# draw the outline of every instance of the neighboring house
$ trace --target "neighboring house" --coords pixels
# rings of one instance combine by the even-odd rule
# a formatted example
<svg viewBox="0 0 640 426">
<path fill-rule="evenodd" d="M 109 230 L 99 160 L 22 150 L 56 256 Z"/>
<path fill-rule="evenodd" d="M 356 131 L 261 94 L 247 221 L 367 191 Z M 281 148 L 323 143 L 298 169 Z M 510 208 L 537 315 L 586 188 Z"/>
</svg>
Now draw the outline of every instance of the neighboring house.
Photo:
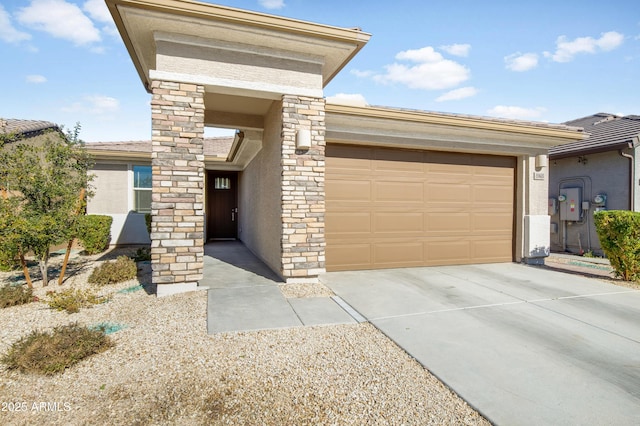
<svg viewBox="0 0 640 426">
<path fill-rule="evenodd" d="M 37 144 L 43 143 L 48 137 L 65 138 L 58 126 L 52 122 L 37 120 L 13 119 L 8 119 L 0 118 L 0 135 L 4 140 L 6 137 L 8 143 L 15 142 L 21 142 Z"/>
<path fill-rule="evenodd" d="M 370 35 L 359 30 L 335 27 L 186 0 L 107 0 L 108 6 L 145 89 L 152 95 L 150 114 L 152 119 L 150 163 L 152 167 L 152 281 L 158 285 L 158 296 L 193 290 L 203 276 L 204 244 L 209 239 L 238 238 L 287 283 L 313 283 L 326 271 L 517 261 L 540 263 L 549 252 L 547 152 L 550 147 L 583 139 L 582 130 L 566 126 L 382 107 L 326 104 L 323 89 L 368 42 Z M 203 142 L 204 126 L 239 129 L 227 156 L 207 156 Z M 126 173 L 134 183 L 113 192 L 113 197 L 125 193 L 128 209 L 135 204 L 130 194 L 136 187 L 135 159 L 126 156 L 99 162 L 105 174 Z M 139 181 L 147 183 L 148 172 L 141 172 Z"/>
<path fill-rule="evenodd" d="M 582 127 L 590 136 L 585 140 L 554 147 L 549 150 L 549 213 L 551 217 L 551 250 L 556 251 L 567 251 L 580 254 L 591 251 L 599 255 L 603 254 L 594 226 L 593 213 L 599 209 L 640 211 L 640 116 L 634 115 L 621 117 L 613 114 L 600 113 L 563 123 L 567 125 Z"/>
<path fill-rule="evenodd" d="M 40 145 L 51 138 L 66 139 L 60 128 L 55 124 L 47 121 L 18 119 L 8 119 L 0 118 L 0 149 L 11 149 L 11 146 L 16 143 L 24 143 L 32 145 Z M 12 189 L 4 187 L 7 185 L 0 182 L 0 190 L 3 196 L 7 195 L 5 191 Z"/>
</svg>

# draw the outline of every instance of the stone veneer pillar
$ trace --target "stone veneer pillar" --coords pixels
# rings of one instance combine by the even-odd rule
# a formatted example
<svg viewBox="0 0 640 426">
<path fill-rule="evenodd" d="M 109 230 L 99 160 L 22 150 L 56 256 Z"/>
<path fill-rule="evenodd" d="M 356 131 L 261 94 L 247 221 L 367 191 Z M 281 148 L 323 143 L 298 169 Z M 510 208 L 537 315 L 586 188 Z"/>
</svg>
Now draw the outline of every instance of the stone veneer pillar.
<svg viewBox="0 0 640 426">
<path fill-rule="evenodd" d="M 158 287 L 157 295 L 162 296 L 196 289 L 198 281 L 203 278 L 204 234 L 204 158 L 203 147 L 204 125 L 204 86 L 163 81 L 152 81 L 152 165 L 153 171 L 151 240 L 152 280 Z"/>
<path fill-rule="evenodd" d="M 282 244 L 282 274 L 287 283 L 298 282 L 316 283 L 319 274 L 325 272 L 325 108 L 325 99 L 319 98 L 303 97 L 284 95 L 282 107 L 283 122 L 282 135 Z M 299 129 L 311 129 L 311 148 L 307 150 L 296 150 L 296 134 Z"/>
</svg>

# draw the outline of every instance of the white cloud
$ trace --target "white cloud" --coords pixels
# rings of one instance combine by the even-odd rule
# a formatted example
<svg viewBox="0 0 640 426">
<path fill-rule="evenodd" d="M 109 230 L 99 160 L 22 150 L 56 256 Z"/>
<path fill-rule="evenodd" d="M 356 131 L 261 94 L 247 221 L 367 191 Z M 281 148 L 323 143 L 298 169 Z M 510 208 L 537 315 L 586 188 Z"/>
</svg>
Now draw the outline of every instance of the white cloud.
<svg viewBox="0 0 640 426">
<path fill-rule="evenodd" d="M 20 31 L 13 26 L 9 15 L 7 11 L 0 4 L 0 40 L 10 43 L 14 43 L 22 41 L 31 39 L 31 35 L 27 33 Z"/>
<path fill-rule="evenodd" d="M 365 98 L 362 94 L 353 94 L 339 93 L 335 95 L 326 97 L 326 101 L 329 103 L 356 106 L 367 106 L 368 104 Z"/>
<path fill-rule="evenodd" d="M 467 57 L 471 48 L 471 44 L 454 44 L 448 45 L 440 46 L 440 49 L 452 55 L 462 57 Z"/>
<path fill-rule="evenodd" d="M 285 5 L 284 0 L 258 0 L 259 4 L 263 7 L 267 9 L 281 9 L 286 6 Z"/>
<path fill-rule="evenodd" d="M 588 53 L 592 54 L 604 51 L 610 51 L 620 46 L 624 40 L 624 35 L 614 31 L 602 33 L 600 38 L 596 39 L 592 37 L 579 37 L 573 40 L 567 40 L 566 36 L 561 36 L 556 39 L 556 49 L 555 53 L 545 52 L 544 55 L 551 58 L 554 62 L 569 62 L 573 59 L 575 55 L 582 53 Z"/>
<path fill-rule="evenodd" d="M 546 109 L 542 107 L 531 108 L 527 108 L 515 106 L 507 106 L 499 105 L 487 111 L 489 115 L 503 118 L 516 119 L 537 119 L 543 115 L 546 111 Z"/>
<path fill-rule="evenodd" d="M 442 95 L 435 99 L 438 102 L 457 100 L 475 96 L 478 92 L 477 88 L 471 87 L 464 87 L 450 91 Z"/>
<path fill-rule="evenodd" d="M 28 83 L 39 84 L 44 83 L 47 81 L 46 77 L 45 77 L 41 75 L 37 75 L 33 74 L 35 75 L 28 75 L 26 76 L 26 80 Z"/>
<path fill-rule="evenodd" d="M 97 21 L 108 23 L 113 22 L 111 15 L 106 4 L 104 0 L 87 0 L 83 5 L 83 10 L 87 12 L 91 18 Z"/>
<path fill-rule="evenodd" d="M 537 67 L 538 63 L 538 55 L 534 53 L 528 53 L 522 54 L 518 52 L 504 58 L 505 63 L 507 69 L 520 72 L 527 71 Z"/>
<path fill-rule="evenodd" d="M 100 29 L 105 33 L 111 36 L 118 38 L 119 34 L 108 8 L 104 0 L 87 0 L 83 6 L 83 10 L 86 11 L 93 20 L 106 24 Z"/>
<path fill-rule="evenodd" d="M 363 78 L 370 77 L 374 74 L 373 71 L 365 70 L 365 71 L 353 69 L 349 72 L 352 74 L 358 77 Z"/>
<path fill-rule="evenodd" d="M 17 15 L 19 22 L 26 26 L 46 32 L 55 37 L 67 40 L 72 42 L 76 45 L 85 45 L 100 41 L 101 39 L 99 31 L 77 5 L 61 0 L 32 0 L 29 6 L 23 8 L 18 11 Z"/>
<path fill-rule="evenodd" d="M 63 107 L 63 111 L 77 113 L 87 113 L 95 115 L 103 115 L 119 111 L 118 110 L 120 105 L 118 100 L 112 97 L 101 95 L 93 95 L 89 96 L 86 96 L 80 101 L 74 103 L 69 106 Z"/>
<path fill-rule="evenodd" d="M 409 50 L 400 52 L 396 55 L 396 59 L 400 61 L 404 60 L 416 63 L 418 65 L 406 65 L 398 62 L 385 66 L 386 72 L 387 73 L 373 76 L 374 80 L 384 83 L 401 83 L 413 89 L 438 90 L 446 89 L 454 87 L 470 78 L 470 71 L 465 67 L 457 62 L 446 59 L 439 53 L 434 50 L 433 47 L 428 46 L 423 48 L 415 50 Z"/>
</svg>

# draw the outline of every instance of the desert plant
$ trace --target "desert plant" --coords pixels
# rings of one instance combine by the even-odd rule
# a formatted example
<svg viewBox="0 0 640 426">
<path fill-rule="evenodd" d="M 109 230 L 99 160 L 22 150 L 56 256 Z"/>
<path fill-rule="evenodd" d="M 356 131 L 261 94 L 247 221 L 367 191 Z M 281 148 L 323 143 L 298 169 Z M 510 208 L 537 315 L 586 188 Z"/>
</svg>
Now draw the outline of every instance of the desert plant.
<svg viewBox="0 0 640 426">
<path fill-rule="evenodd" d="M 108 297 L 102 297 L 98 296 L 92 291 L 88 289 L 84 290 L 70 288 L 57 292 L 48 292 L 47 295 L 48 298 L 47 303 L 51 309 L 62 311 L 63 310 L 70 314 L 79 312 L 81 308 L 91 307 L 93 305 L 104 303 L 108 301 Z"/>
<path fill-rule="evenodd" d="M 601 211 L 594 214 L 596 229 L 602 248 L 610 262 L 614 270 L 615 275 L 627 281 L 640 279 L 640 212 L 610 210 L 612 211 Z"/>
<path fill-rule="evenodd" d="M 10 369 L 17 369 L 23 372 L 50 375 L 61 372 L 85 358 L 94 354 L 101 353 L 113 345 L 111 339 L 100 329 L 92 329 L 74 324 L 54 328 L 51 333 L 36 331 L 14 343 L 0 361 Z"/>
<path fill-rule="evenodd" d="M 113 219 L 111 216 L 103 215 L 87 215 L 78 217 L 76 228 L 76 235 L 81 244 L 84 248 L 86 253 L 90 255 L 96 254 L 104 251 L 109 247 L 111 226 Z"/>
<path fill-rule="evenodd" d="M 10 149 L 0 150 L 0 178 L 3 202 L 0 217 L 0 250 L 7 251 L 9 255 L 22 257 L 29 251 L 33 253 L 39 264 L 44 287 L 48 282 L 48 263 L 51 247 L 69 240 L 75 227 L 78 195 L 80 191 L 87 188 L 92 176 L 88 174 L 90 159 L 78 134 L 80 128 L 78 124 L 75 129 L 64 136 L 61 131 L 52 131 L 43 144 L 31 144 L 18 140 L 13 141 Z"/>
<path fill-rule="evenodd" d="M 151 259 L 151 252 L 150 247 L 141 247 L 136 250 L 136 251 L 132 258 L 135 262 L 139 262 L 152 260 Z"/>
<path fill-rule="evenodd" d="M 16 286 L 6 285 L 0 288 L 0 308 L 4 308 L 14 306 L 30 303 L 30 302 L 34 301 L 34 297 L 32 289 L 22 285 Z"/>
<path fill-rule="evenodd" d="M 88 282 L 92 284 L 104 285 L 117 283 L 131 280 L 137 276 L 137 266 L 134 260 L 126 256 L 120 256 L 114 261 L 108 261 L 94 269 L 88 279 Z"/>
</svg>

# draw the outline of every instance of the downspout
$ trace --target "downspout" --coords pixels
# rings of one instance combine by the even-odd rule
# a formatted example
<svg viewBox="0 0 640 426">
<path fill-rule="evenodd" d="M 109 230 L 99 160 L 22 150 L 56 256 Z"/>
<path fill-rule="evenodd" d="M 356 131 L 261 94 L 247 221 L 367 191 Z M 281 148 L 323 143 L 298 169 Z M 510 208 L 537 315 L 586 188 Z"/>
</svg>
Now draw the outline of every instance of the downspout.
<svg viewBox="0 0 640 426">
<path fill-rule="evenodd" d="M 625 153 L 621 148 L 619 151 L 620 155 L 630 160 L 630 190 L 629 211 L 635 211 L 635 160 L 634 155 Z M 633 149 L 639 144 L 640 136 L 636 136 L 633 142 L 628 143 L 628 149 Z"/>
</svg>

